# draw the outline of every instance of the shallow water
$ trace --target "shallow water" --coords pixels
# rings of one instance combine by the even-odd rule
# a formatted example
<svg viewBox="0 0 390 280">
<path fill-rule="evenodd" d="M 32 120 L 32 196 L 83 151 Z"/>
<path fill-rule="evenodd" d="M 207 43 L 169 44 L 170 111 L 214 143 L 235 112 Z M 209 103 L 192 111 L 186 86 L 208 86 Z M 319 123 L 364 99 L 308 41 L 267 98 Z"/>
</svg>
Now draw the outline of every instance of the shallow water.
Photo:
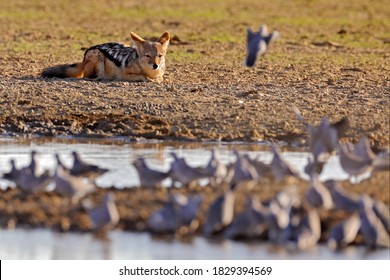
<svg viewBox="0 0 390 280">
<path fill-rule="evenodd" d="M 210 240 L 200 237 L 196 237 L 188 243 L 178 240 L 167 240 L 154 238 L 149 233 L 137 233 L 114 231 L 110 232 L 108 236 L 110 240 L 104 240 L 98 239 L 91 234 L 69 233 L 59 233 L 44 229 L 25 230 L 21 229 L 14 230 L 0 230 L 0 259 L 69 259 L 73 260 L 82 259 L 156 259 L 273 259 L 384 259 L 390 258 L 388 249 L 368 252 L 364 247 L 351 247 L 339 253 L 332 252 L 322 245 L 318 246 L 307 251 L 297 252 L 290 252 L 278 249 L 266 243 L 249 243 L 227 240 L 220 241 Z"/>
<path fill-rule="evenodd" d="M 98 178 L 97 183 L 99 187 L 109 187 L 114 186 L 119 188 L 139 186 L 139 179 L 135 169 L 131 164 L 134 159 L 140 156 L 147 158 L 147 162 L 151 167 L 162 170 L 168 170 L 172 159 L 168 154 L 173 151 L 178 153 L 180 157 L 185 157 L 188 163 L 193 166 L 201 166 L 206 164 L 210 156 L 210 148 L 217 148 L 221 161 L 227 163 L 236 160 L 232 150 L 236 149 L 248 153 L 253 157 L 260 156 L 261 160 L 268 163 L 272 158 L 270 147 L 263 144 L 219 143 L 206 143 L 160 142 L 156 141 L 136 142 L 94 140 L 86 139 L 37 139 L 29 141 L 17 141 L 10 139 L 0 139 L 0 174 L 10 171 L 9 159 L 14 158 L 18 168 L 28 165 L 30 160 L 30 153 L 33 148 L 38 152 L 37 158 L 39 162 L 41 171 L 47 169 L 54 171 L 56 164 L 54 156 L 57 152 L 65 165 L 71 166 L 72 162 L 71 152 L 75 150 L 79 152 L 85 161 L 94 163 L 111 171 Z M 347 179 L 347 174 L 340 168 L 337 157 L 332 157 L 325 166 L 321 175 L 322 179 L 332 178 L 341 179 Z M 306 178 L 303 169 L 307 162 L 308 153 L 300 151 L 283 152 L 283 156 L 297 168 L 301 177 Z M 0 187 L 11 185 L 8 181 L 0 179 Z"/>
<path fill-rule="evenodd" d="M 268 243 L 245 243 L 226 240 L 217 242 L 208 240 L 202 237 L 196 237 L 190 242 L 184 242 L 177 240 L 170 241 L 152 238 L 148 233 L 137 233 L 113 231 L 108 234 L 111 241 L 103 241 L 90 234 L 68 233 L 58 233 L 43 229 L 26 230 L 20 229 L 13 230 L 0 230 L 0 259 L 389 259 L 389 250 L 381 250 L 369 253 L 363 248 L 350 248 L 340 253 L 334 253 L 322 245 L 305 252 L 297 252 L 275 251 Z M 0 173 L 8 172 L 10 168 L 9 159 L 14 158 L 18 167 L 27 165 L 30 160 L 30 153 L 33 148 L 38 152 L 38 159 L 41 170 L 49 169 L 53 171 L 55 167 L 54 153 L 58 153 L 66 166 L 72 163 L 71 152 L 76 149 L 82 156 L 87 161 L 109 169 L 108 173 L 98 178 L 97 184 L 102 187 L 115 186 L 119 188 L 138 186 L 139 180 L 136 172 L 131 163 L 136 157 L 141 156 L 146 157 L 149 165 L 162 170 L 168 170 L 171 160 L 169 153 L 173 151 L 186 158 L 189 164 L 196 166 L 205 165 L 210 156 L 210 148 L 218 148 L 221 160 L 227 163 L 234 161 L 233 148 L 248 153 L 253 157 L 259 155 L 264 162 L 270 162 L 272 157 L 269 146 L 263 144 L 217 143 L 192 143 L 160 142 L 151 141 L 143 142 L 110 141 L 83 139 L 36 139 L 28 140 L 0 139 Z M 301 151 L 283 152 L 284 157 L 297 168 L 301 176 L 305 177 L 303 169 L 307 161 L 308 154 Z M 341 170 L 337 158 L 333 157 L 326 165 L 322 175 L 323 179 L 330 178 L 346 179 L 347 175 Z M 11 184 L 5 180 L 0 180 L 0 187 L 5 187 Z"/>
</svg>

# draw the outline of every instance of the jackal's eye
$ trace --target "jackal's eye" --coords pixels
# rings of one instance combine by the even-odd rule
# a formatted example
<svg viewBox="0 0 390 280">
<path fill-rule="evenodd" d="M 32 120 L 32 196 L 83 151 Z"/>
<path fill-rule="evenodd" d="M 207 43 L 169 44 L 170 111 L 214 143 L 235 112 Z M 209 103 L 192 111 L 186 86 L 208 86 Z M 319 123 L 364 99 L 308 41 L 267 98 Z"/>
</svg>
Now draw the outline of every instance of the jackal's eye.
<svg viewBox="0 0 390 280">
<path fill-rule="evenodd" d="M 151 58 L 151 55 L 147 54 L 143 55 L 148 58 Z"/>
<path fill-rule="evenodd" d="M 159 54 L 158 57 L 160 58 L 164 55 L 161 54 Z"/>
</svg>

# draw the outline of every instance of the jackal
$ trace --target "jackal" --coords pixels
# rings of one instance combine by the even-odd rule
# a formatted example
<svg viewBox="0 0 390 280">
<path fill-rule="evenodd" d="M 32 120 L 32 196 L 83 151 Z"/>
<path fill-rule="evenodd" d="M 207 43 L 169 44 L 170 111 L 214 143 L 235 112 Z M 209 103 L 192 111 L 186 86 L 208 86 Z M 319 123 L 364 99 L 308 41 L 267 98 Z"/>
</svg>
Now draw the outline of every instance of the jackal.
<svg viewBox="0 0 390 280">
<path fill-rule="evenodd" d="M 84 58 L 82 62 L 69 65 L 59 65 L 44 69 L 41 76 L 50 78 L 54 77 L 61 78 L 73 77 L 74 78 L 89 78 L 103 80 L 147 81 L 153 81 L 162 82 L 165 69 L 165 56 L 170 40 L 170 36 L 168 32 L 163 33 L 157 41 L 153 42 L 147 41 L 136 34 L 132 32 L 130 33 L 133 43 L 132 47 L 116 42 L 111 42 L 93 46 L 87 49 L 84 54 Z"/>
</svg>

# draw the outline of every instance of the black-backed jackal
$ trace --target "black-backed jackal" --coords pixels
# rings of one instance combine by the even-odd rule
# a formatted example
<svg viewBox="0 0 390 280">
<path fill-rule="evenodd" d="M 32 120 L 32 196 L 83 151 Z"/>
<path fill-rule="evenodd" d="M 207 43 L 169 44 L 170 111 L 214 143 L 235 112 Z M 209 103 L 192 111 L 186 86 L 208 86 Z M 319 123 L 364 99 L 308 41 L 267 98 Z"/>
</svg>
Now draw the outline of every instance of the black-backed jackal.
<svg viewBox="0 0 390 280">
<path fill-rule="evenodd" d="M 97 45 L 91 47 L 85 51 L 83 62 L 70 65 L 58 65 L 43 70 L 42 76 L 50 78 L 54 77 L 61 78 L 73 77 L 74 78 L 89 78 L 103 80 L 145 81 L 153 81 L 162 82 L 165 69 L 165 56 L 170 40 L 170 36 L 168 32 L 163 33 L 157 41 L 153 42 L 147 41 L 132 32 L 130 34 L 133 42 L 133 46 L 129 46 L 114 42 Z"/>
</svg>

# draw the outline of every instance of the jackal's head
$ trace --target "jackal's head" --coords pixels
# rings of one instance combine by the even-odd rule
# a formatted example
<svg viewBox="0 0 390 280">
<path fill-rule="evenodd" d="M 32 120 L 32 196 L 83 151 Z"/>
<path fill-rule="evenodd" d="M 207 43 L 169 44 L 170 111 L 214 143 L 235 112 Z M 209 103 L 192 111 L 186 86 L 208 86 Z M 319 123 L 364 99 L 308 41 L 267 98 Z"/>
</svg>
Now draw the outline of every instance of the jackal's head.
<svg viewBox="0 0 390 280">
<path fill-rule="evenodd" d="M 168 46 L 170 40 L 170 36 L 168 32 L 163 33 L 157 41 L 153 42 L 147 41 L 142 38 L 135 33 L 131 32 L 130 34 L 133 41 L 134 46 L 136 49 L 139 56 L 139 63 L 142 69 L 146 74 L 152 78 L 165 70 L 165 57 Z"/>
</svg>

